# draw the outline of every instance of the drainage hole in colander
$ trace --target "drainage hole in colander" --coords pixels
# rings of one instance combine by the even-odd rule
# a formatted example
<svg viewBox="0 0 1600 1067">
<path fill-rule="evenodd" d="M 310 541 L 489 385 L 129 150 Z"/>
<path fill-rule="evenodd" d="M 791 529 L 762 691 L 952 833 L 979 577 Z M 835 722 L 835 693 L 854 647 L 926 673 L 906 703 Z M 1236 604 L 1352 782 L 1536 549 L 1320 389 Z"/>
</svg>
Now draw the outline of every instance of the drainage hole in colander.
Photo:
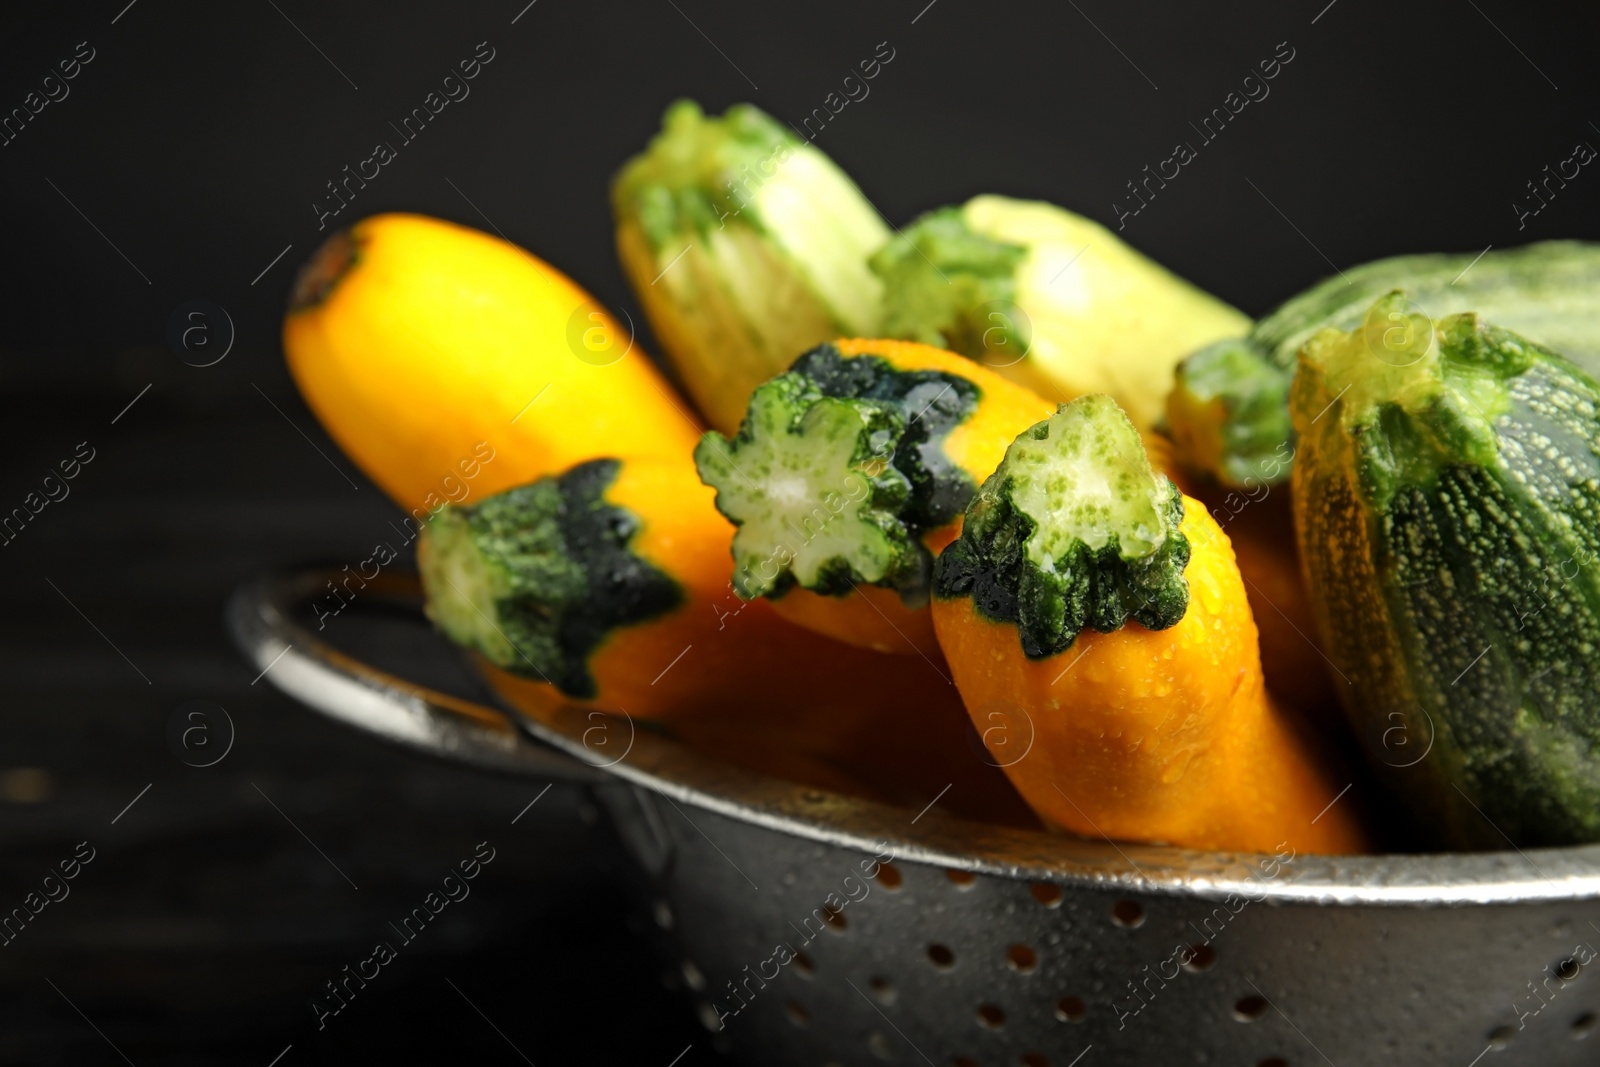
<svg viewBox="0 0 1600 1067">
<path fill-rule="evenodd" d="M 814 977 L 816 970 L 816 965 L 813 959 L 804 952 L 797 952 L 792 961 L 794 969 L 801 977 L 808 979 Z"/>
<path fill-rule="evenodd" d="M 1188 957 L 1182 967 L 1191 973 L 1200 973 L 1208 970 L 1215 964 L 1217 957 L 1216 951 L 1208 945 L 1188 945 Z"/>
<path fill-rule="evenodd" d="M 1581 1040 L 1589 1036 L 1600 1019 L 1594 1012 L 1586 1012 L 1572 1022 L 1571 1033 L 1574 1040 Z"/>
<path fill-rule="evenodd" d="M 1119 900 L 1112 907 L 1112 919 L 1116 925 L 1127 928 L 1135 928 L 1143 924 L 1145 920 L 1145 910 L 1137 901 L 1129 900 Z"/>
<path fill-rule="evenodd" d="M 1076 996 L 1068 996 L 1060 999 L 1057 1003 L 1055 1009 L 1055 1014 L 1059 1021 L 1074 1023 L 1082 1022 L 1086 1018 L 1087 1012 L 1087 1006 L 1084 1000 Z"/>
<path fill-rule="evenodd" d="M 1030 1052 L 1022 1056 L 1021 1061 L 1024 1067 L 1049 1067 L 1049 1061 L 1043 1054 L 1036 1052 Z"/>
<path fill-rule="evenodd" d="M 1049 883 L 1036 882 L 1030 885 L 1031 896 L 1041 905 L 1050 908 L 1059 907 L 1063 898 L 1063 892 L 1060 887 Z"/>
<path fill-rule="evenodd" d="M 1027 974 L 1033 971 L 1037 966 L 1038 960 L 1035 952 L 1028 944 L 1012 944 L 1007 950 L 1007 961 L 1009 966 L 1019 973 Z"/>
<path fill-rule="evenodd" d="M 1557 978 L 1564 982 L 1570 982 L 1580 975 L 1581 967 L 1579 961 L 1574 958 L 1569 957 L 1562 960 L 1551 969 Z"/>
<path fill-rule="evenodd" d="M 1001 1029 L 1004 1025 L 1006 1016 L 1003 1010 L 994 1004 L 981 1004 L 977 1010 L 977 1018 L 980 1025 L 990 1029 Z"/>
<path fill-rule="evenodd" d="M 889 1039 L 881 1033 L 875 1032 L 868 1037 L 867 1044 L 869 1049 L 876 1058 L 885 1061 L 893 1060 L 894 1051 Z"/>
<path fill-rule="evenodd" d="M 947 879 L 959 889 L 964 890 L 969 889 L 976 883 L 976 876 L 973 872 L 949 868 L 946 872 Z"/>
<path fill-rule="evenodd" d="M 899 869 L 890 862 L 884 862 L 879 865 L 875 878 L 882 888 L 891 891 L 899 890 L 903 882 L 903 877 Z"/>
<path fill-rule="evenodd" d="M 1241 998 L 1234 1003 L 1232 1011 L 1233 1017 L 1240 1022 L 1252 1022 L 1262 1017 L 1266 1012 L 1269 1005 L 1265 998 L 1258 995 L 1250 995 Z"/>
<path fill-rule="evenodd" d="M 1508 1047 L 1518 1030 L 1508 1025 L 1503 1025 L 1489 1032 L 1487 1040 L 1491 1048 L 1498 1051 Z"/>
<path fill-rule="evenodd" d="M 823 907 L 823 917 L 828 927 L 833 933 L 842 935 L 847 929 L 847 921 L 841 911 Z"/>
<path fill-rule="evenodd" d="M 871 979 L 869 984 L 875 998 L 884 1005 L 892 1005 L 897 997 L 897 991 L 890 979 L 880 976 L 876 976 Z"/>
<path fill-rule="evenodd" d="M 805 1007 L 795 1000 L 789 1000 L 785 1005 L 786 1012 L 791 1023 L 797 1027 L 804 1027 L 809 1025 L 811 1020 L 810 1014 Z"/>
<path fill-rule="evenodd" d="M 941 944 L 935 943 L 928 946 L 927 953 L 928 959 L 938 970 L 949 970 L 954 966 L 955 958 L 952 950 Z"/>
</svg>

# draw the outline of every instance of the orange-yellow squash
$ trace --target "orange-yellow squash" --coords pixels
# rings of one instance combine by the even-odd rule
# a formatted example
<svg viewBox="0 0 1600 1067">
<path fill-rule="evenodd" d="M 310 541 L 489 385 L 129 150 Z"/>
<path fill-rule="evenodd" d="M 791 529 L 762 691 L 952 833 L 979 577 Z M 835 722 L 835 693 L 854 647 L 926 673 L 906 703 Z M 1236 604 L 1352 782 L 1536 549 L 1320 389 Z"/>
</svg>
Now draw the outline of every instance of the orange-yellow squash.
<svg viewBox="0 0 1600 1067">
<path fill-rule="evenodd" d="M 1186 495 L 1200 501 L 1229 538 L 1260 634 L 1260 655 L 1268 691 L 1326 733 L 1346 730 L 1339 703 L 1339 689 L 1347 683 L 1336 677 L 1318 644 L 1320 638 L 1302 573 L 1288 491 L 1255 479 L 1250 486 L 1231 489 L 1170 461 L 1171 444 L 1163 438 L 1149 438 L 1150 456 L 1157 469 L 1165 471 Z"/>
<path fill-rule="evenodd" d="M 431 618 L 449 637 L 483 655 L 490 680 L 505 699 L 538 717 L 573 707 L 662 722 L 704 751 L 795 780 L 906 803 L 925 802 L 952 781 L 958 810 L 1015 823 L 1027 813 L 1002 777 L 976 758 L 965 742 L 970 730 L 958 695 L 945 672 L 917 658 L 881 656 L 789 624 L 764 601 L 743 602 L 730 591 L 732 530 L 686 456 L 597 460 L 465 506 L 444 508 L 425 528 L 419 560 Z M 607 730 L 601 735 L 620 750 L 623 731 Z"/>
<path fill-rule="evenodd" d="M 967 509 L 964 533 L 941 557 L 935 583 L 934 620 L 940 642 L 969 712 L 1020 793 L 1047 823 L 1087 836 L 1212 849 L 1273 852 L 1282 842 L 1303 853 L 1360 852 L 1368 842 L 1350 803 L 1335 803 L 1349 779 L 1335 778 L 1330 757 L 1314 749 L 1265 691 L 1250 606 L 1227 537 L 1200 505 L 1152 470 L 1135 428 L 1108 397 L 1090 395 L 1063 406 L 1057 415 L 1021 435 Z"/>
<path fill-rule="evenodd" d="M 627 331 L 590 296 L 558 270 L 507 241 L 442 220 L 408 213 L 370 216 L 328 239 L 301 270 L 284 324 L 283 341 L 291 371 L 308 405 L 347 455 L 392 498 L 420 520 L 443 504 L 491 494 L 603 455 L 687 455 L 701 432 Z"/>
</svg>

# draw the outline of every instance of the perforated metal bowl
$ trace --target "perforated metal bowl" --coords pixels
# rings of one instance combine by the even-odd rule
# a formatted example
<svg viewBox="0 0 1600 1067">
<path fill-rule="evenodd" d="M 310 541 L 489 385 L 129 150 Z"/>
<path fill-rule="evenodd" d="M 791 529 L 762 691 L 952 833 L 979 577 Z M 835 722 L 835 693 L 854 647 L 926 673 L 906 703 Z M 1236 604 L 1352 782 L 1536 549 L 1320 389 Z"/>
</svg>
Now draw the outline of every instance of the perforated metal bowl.
<svg viewBox="0 0 1600 1067">
<path fill-rule="evenodd" d="M 1591 1036 L 1600 1006 L 1600 930 L 1600 847 L 1471 854 L 1275 859 L 1086 841 L 893 808 L 762 777 L 719 763 L 645 729 L 609 730 L 597 745 L 594 719 L 579 711 L 542 723 L 424 689 L 336 652 L 293 621 L 293 609 L 327 577 L 307 572 L 255 582 L 235 595 L 228 618 L 239 645 L 277 687 L 323 713 L 383 737 L 474 765 L 593 784 L 656 890 L 654 914 L 680 950 L 682 971 L 719 1046 L 740 1060 L 763 1065 L 916 1064 L 1038 1067 L 1126 1063 L 1240 1065 L 1327 1064 L 1572 1064 L 1600 1062 L 1600 1035 Z M 414 585 L 389 579 L 388 593 L 414 596 Z"/>
</svg>

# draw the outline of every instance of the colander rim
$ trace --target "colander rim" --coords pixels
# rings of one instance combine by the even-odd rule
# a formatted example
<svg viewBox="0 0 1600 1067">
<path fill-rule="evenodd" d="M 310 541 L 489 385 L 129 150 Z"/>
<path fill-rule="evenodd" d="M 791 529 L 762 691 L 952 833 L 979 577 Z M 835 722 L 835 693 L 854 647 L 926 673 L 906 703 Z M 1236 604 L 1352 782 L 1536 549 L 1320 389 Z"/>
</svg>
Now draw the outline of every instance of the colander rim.
<svg viewBox="0 0 1600 1067">
<path fill-rule="evenodd" d="M 912 820 L 905 809 L 761 775 L 719 760 L 650 730 L 633 729 L 624 759 L 609 760 L 585 747 L 584 736 L 593 724 L 584 708 L 566 708 L 543 721 L 436 692 L 345 655 L 294 621 L 293 609 L 328 579 L 326 567 L 264 574 L 237 589 L 227 611 L 229 628 L 241 650 L 276 687 L 315 710 L 359 729 L 467 765 L 497 771 L 594 780 L 598 772 L 695 808 L 801 839 L 906 861 L 1077 889 L 1222 900 L 1234 895 L 1281 904 L 1395 907 L 1425 907 L 1562 902 L 1600 898 L 1600 845 L 1481 852 L 1344 856 L 1297 855 L 1264 878 L 1261 856 L 1081 839 L 1054 833 L 980 823 L 930 810 Z M 374 598 L 413 603 L 418 591 L 415 575 L 385 573 L 375 585 Z"/>
</svg>

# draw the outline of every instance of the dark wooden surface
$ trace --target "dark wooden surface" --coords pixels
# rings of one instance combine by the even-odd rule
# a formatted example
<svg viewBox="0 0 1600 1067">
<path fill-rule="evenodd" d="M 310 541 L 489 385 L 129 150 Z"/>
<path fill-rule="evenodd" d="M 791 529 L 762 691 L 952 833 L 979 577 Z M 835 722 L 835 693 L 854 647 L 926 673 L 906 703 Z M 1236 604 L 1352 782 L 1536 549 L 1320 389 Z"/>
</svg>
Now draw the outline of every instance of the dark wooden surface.
<svg viewBox="0 0 1600 1067">
<path fill-rule="evenodd" d="M 96 858 L 0 952 L 0 1064 L 267 1064 L 292 1044 L 281 1065 L 336 1062 L 647 1063 L 709 1063 L 714 1054 L 645 933 L 644 910 L 614 836 L 578 787 L 558 784 L 513 826 L 512 821 L 547 783 L 480 775 L 401 752 L 322 719 L 279 694 L 232 648 L 221 621 L 228 593 L 255 570 L 312 558 L 357 561 L 385 531 L 396 510 L 339 457 L 289 391 L 266 383 L 282 415 L 260 394 L 157 353 L 134 354 L 71 383 L 13 361 L 3 366 L 7 410 L 0 498 L 8 509 L 81 440 L 97 451 L 62 501 L 48 505 L 0 555 L 0 910 L 10 910 L 83 840 Z M 497 851 L 462 902 L 452 905 L 319 1032 L 309 1003 L 345 964 L 356 965 L 414 907 L 482 840 Z M 199 698 L 224 706 L 236 727 L 233 749 L 214 767 L 187 766 L 168 744 L 167 724 L 181 703 Z M 460 665 L 426 636 L 402 653 L 412 669 L 445 680 Z M 356 640 L 358 622 L 334 619 L 329 638 Z M 110 421 L 147 381 L 153 388 L 115 423 Z"/>
</svg>

